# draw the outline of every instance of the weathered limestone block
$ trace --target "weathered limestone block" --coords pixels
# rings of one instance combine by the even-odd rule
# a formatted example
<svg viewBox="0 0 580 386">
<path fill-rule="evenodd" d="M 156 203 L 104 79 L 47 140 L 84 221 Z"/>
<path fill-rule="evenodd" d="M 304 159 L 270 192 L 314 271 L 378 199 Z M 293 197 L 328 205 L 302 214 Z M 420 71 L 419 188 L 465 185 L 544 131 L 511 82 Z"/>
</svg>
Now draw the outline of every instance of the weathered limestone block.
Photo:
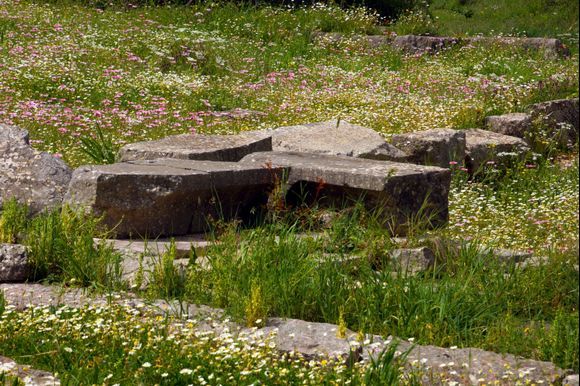
<svg viewBox="0 0 580 386">
<path fill-rule="evenodd" d="M 244 164 L 265 165 L 289 168 L 287 186 L 287 199 L 290 203 L 302 200 L 309 202 L 316 201 L 321 205 L 340 206 L 355 200 L 362 200 L 369 210 L 380 210 L 385 224 L 393 227 L 399 232 L 405 232 L 405 225 L 412 216 L 422 215 L 430 218 L 432 227 L 446 223 L 448 216 L 448 196 L 450 180 L 450 173 L 449 169 L 391 162 L 360 159 L 355 158 L 291 152 L 265 152 L 248 155 L 240 162 Z"/>
<path fill-rule="evenodd" d="M 565 99 L 555 100 L 533 104 L 528 109 L 532 117 L 532 122 L 539 124 L 549 131 L 554 139 L 558 140 L 561 145 L 570 147 L 573 146 L 578 139 L 580 122 L 579 98 Z"/>
<path fill-rule="evenodd" d="M 425 345 L 415 345 L 406 341 L 389 338 L 385 340 L 378 336 L 373 336 L 372 344 L 367 347 L 363 347 L 363 359 L 367 360 L 371 357 L 375 358 L 382 350 L 393 344 L 397 344 L 397 351 L 401 353 L 409 352 L 405 359 L 406 365 L 406 372 L 411 371 L 420 376 L 423 384 L 446 384 L 476 385 L 484 383 L 492 383 L 499 380 L 501 385 L 524 384 L 558 384 L 568 372 L 557 367 L 553 363 L 528 359 L 509 354 L 501 354 L 476 348 L 447 348 Z"/>
<path fill-rule="evenodd" d="M 402 161 L 406 159 L 406 154 L 400 150 L 386 142 L 382 136 L 372 129 L 342 121 L 331 120 L 330 121 L 278 128 L 272 131 L 272 146 L 274 151 L 291 151 L 332 155 L 381 160 Z"/>
<path fill-rule="evenodd" d="M 402 35 L 394 38 L 392 43 L 394 47 L 410 53 L 423 52 L 430 52 L 434 53 L 453 46 L 460 43 L 460 39 L 457 38 L 447 37 L 423 36 L 413 35 Z"/>
<path fill-rule="evenodd" d="M 394 135 L 391 137 L 391 143 L 408 154 L 408 161 L 413 163 L 437 166 L 448 169 L 450 162 L 462 162 L 465 155 L 465 134 L 461 131 L 450 129 L 432 129 L 430 130 Z"/>
<path fill-rule="evenodd" d="M 566 57 L 570 55 L 570 50 L 558 39 L 553 38 L 523 37 L 472 37 L 472 38 L 463 39 L 469 43 L 473 43 L 496 44 L 520 48 L 533 51 L 544 51 L 546 58 L 551 58 Z"/>
<path fill-rule="evenodd" d="M 23 245 L 13 244 L 0 244 L 0 283 L 5 282 L 25 282 L 30 278 L 31 270 L 29 263 L 26 249 Z"/>
<path fill-rule="evenodd" d="M 29 205 L 30 214 L 35 214 L 43 210 L 55 207 L 60 205 L 71 177 L 71 170 L 62 160 L 44 152 L 39 152 L 28 145 L 28 132 L 17 128 L 3 125 L 0 128 L 0 209 L 3 201 L 14 198 L 21 203 Z"/>
<path fill-rule="evenodd" d="M 465 163 L 470 175 L 479 172 L 487 163 L 491 163 L 496 167 L 503 167 L 509 164 L 512 160 L 522 158 L 530 149 L 525 141 L 516 137 L 504 135 L 481 129 L 469 129 L 464 131 L 466 140 L 466 150 Z"/>
<path fill-rule="evenodd" d="M 120 149 L 119 156 L 121 161 L 140 160 L 150 160 L 158 158 L 169 158 L 234 162 L 238 161 L 246 155 L 255 152 L 272 150 L 272 143 L 271 134 L 265 131 L 253 131 L 232 135 L 217 135 L 187 134 L 171 136 L 155 141 L 146 141 L 129 144 Z"/>
<path fill-rule="evenodd" d="M 16 144 L 29 145 L 29 134 L 27 131 L 14 126 L 10 126 L 2 124 L 0 124 L 0 142 L 10 142 Z"/>
<path fill-rule="evenodd" d="M 395 249 L 391 252 L 390 256 L 397 269 L 404 273 L 415 274 L 429 269 L 435 264 L 435 255 L 432 250 L 426 247 L 421 247 L 419 248 L 409 248 Z"/>
<path fill-rule="evenodd" d="M 485 129 L 494 132 L 505 135 L 513 136 L 521 138 L 525 138 L 532 126 L 532 119 L 531 115 L 524 113 L 511 113 L 497 116 L 489 116 L 485 118 Z"/>
<path fill-rule="evenodd" d="M 160 236 L 182 235 L 208 230 L 208 218 L 231 220 L 235 218 L 249 218 L 251 212 L 267 202 L 268 194 L 274 183 L 282 174 L 281 169 L 235 163 L 168 159 L 135 161 L 103 166 L 85 166 L 75 170 L 66 197 L 66 202 L 87 208 L 99 216 L 104 216 L 102 224 L 120 238 L 129 236 L 154 238 Z"/>
</svg>

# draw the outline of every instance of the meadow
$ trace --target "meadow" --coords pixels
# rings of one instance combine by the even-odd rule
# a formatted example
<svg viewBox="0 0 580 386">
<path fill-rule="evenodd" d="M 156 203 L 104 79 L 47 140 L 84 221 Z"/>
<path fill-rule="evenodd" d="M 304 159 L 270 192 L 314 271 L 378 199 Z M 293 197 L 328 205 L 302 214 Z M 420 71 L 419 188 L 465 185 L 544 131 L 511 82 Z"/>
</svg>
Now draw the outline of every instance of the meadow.
<svg viewBox="0 0 580 386">
<path fill-rule="evenodd" d="M 186 6 L 95 6 L 73 1 L 0 1 L 0 122 L 28 129 L 33 147 L 62 157 L 70 166 L 113 161 L 115 152 L 123 144 L 181 133 L 230 133 L 338 118 L 369 127 L 384 135 L 443 127 L 460 128 L 482 127 L 484 116 L 524 110 L 530 103 L 578 96 L 578 3 L 557 1 L 526 8 L 530 14 L 510 15 L 501 1 L 493 10 L 480 1 L 433 1 L 429 10 L 415 9 L 389 24 L 367 9 L 320 4 L 296 9 L 236 5 L 228 2 L 204 2 Z M 476 181 L 469 180 L 463 168 L 452 165 L 449 226 L 428 231 L 425 219 L 417 218 L 406 242 L 407 247 L 429 244 L 438 254 L 435 268 L 416 275 L 390 272 L 389 252 L 399 245 L 376 221 L 377 214 L 359 208 L 337 209 L 327 222 L 327 211 L 313 207 L 280 208 L 252 229 L 217 222 L 209 237 L 219 241 L 207 253 L 210 270 L 203 269 L 193 254 L 185 277 L 173 268 L 174 251 L 168 250 L 161 258 L 148 289 L 138 293 L 149 298 L 173 298 L 223 308 L 234 321 L 257 327 L 270 315 L 339 324 L 354 331 L 415 339 L 420 344 L 479 348 L 549 361 L 578 373 L 578 222 L 578 148 L 561 150 L 539 135 L 533 156 L 505 173 L 492 170 Z M 32 309 L 18 313 L 0 300 L 0 353 L 57 373 L 66 384 L 254 384 L 259 383 L 358 384 L 416 383 L 416 379 L 403 377 L 393 356 L 384 355 L 382 365 L 347 367 L 339 364 L 277 356 L 267 340 L 255 346 L 231 336 L 197 336 L 189 325 L 176 332 L 171 321 L 125 309 Z M 29 246 L 39 280 L 102 291 L 131 290 L 119 280 L 120 256 L 105 245 L 93 246 L 98 220 L 67 208 L 28 219 L 23 208 L 10 202 L 0 215 L 0 242 L 21 242 Z M 559 37 L 571 48 L 572 57 L 556 59 L 512 47 L 462 46 L 436 54 L 405 55 L 388 46 L 372 48 L 357 39 L 358 35 L 414 32 L 426 26 L 434 32 L 458 35 L 511 34 Z M 478 252 L 479 246 L 529 251 L 545 261 L 522 270 Z M 344 33 L 349 38 L 339 42 L 311 38 L 316 31 Z"/>
</svg>

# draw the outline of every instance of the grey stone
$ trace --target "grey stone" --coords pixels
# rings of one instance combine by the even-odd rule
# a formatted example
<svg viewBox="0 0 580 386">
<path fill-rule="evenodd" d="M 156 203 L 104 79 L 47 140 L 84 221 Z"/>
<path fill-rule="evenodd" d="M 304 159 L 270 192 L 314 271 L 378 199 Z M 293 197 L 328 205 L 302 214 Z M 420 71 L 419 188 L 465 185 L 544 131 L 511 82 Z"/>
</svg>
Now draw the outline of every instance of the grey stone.
<svg viewBox="0 0 580 386">
<path fill-rule="evenodd" d="M 524 113 L 511 113 L 497 116 L 489 116 L 485 118 L 485 129 L 491 131 L 501 134 L 523 138 L 525 138 L 532 126 L 532 119 L 531 115 Z"/>
<path fill-rule="evenodd" d="M 361 352 L 360 345 L 353 344 L 355 335 L 352 331 L 346 329 L 344 337 L 340 337 L 338 325 L 323 323 L 313 323 L 296 319 L 269 318 L 265 327 L 259 330 L 265 335 L 275 332 L 275 341 L 277 349 L 282 352 L 295 352 L 300 354 L 307 358 L 313 358 L 319 356 L 338 358 L 348 361 L 354 362 L 359 360 Z"/>
<path fill-rule="evenodd" d="M 414 248 L 394 249 L 390 255 L 392 262 L 395 263 L 395 268 L 404 273 L 413 274 L 425 271 L 433 267 L 435 260 L 435 255 L 432 250 L 426 247 L 421 247 L 419 248 Z"/>
<path fill-rule="evenodd" d="M 413 163 L 439 166 L 445 168 L 449 167 L 450 162 L 454 161 L 459 163 L 462 162 L 465 154 L 465 134 L 461 131 L 450 129 L 433 129 L 429 130 L 395 135 L 391 136 L 391 143 L 409 155 L 408 161 Z"/>
<path fill-rule="evenodd" d="M 422 36 L 414 35 L 402 35 L 394 38 L 392 43 L 394 47 L 400 49 L 409 53 L 426 52 L 434 53 L 451 47 L 459 43 L 461 39 L 449 37 Z"/>
<path fill-rule="evenodd" d="M 58 378 L 57 378 L 51 373 L 46 371 L 34 369 L 29 366 L 17 364 L 14 360 L 0 355 L 0 374 L 5 375 L 19 379 L 22 383 L 17 384 L 24 384 L 28 386 L 57 386 L 61 384 Z M 11 384 L 7 382 L 6 385 Z"/>
<path fill-rule="evenodd" d="M 532 121 L 539 124 L 548 129 L 552 136 L 558 140 L 561 145 L 570 147 L 574 145 L 578 139 L 580 121 L 579 100 L 577 97 L 572 99 L 565 99 L 555 100 L 539 103 L 532 105 L 528 109 L 532 117 Z"/>
<path fill-rule="evenodd" d="M 121 161 L 140 160 L 150 160 L 158 158 L 169 158 L 234 162 L 238 161 L 246 155 L 255 152 L 272 150 L 272 143 L 271 134 L 265 131 L 244 132 L 236 135 L 217 135 L 187 134 L 171 136 L 158 140 L 133 143 L 125 146 L 120 150 L 119 155 Z"/>
<path fill-rule="evenodd" d="M 570 50 L 558 39 L 551 38 L 505 37 L 474 37 L 465 39 L 466 42 L 471 43 L 496 44 L 513 47 L 516 47 L 524 49 L 544 52 L 546 57 L 551 58 L 566 57 L 570 55 Z"/>
<path fill-rule="evenodd" d="M 23 204 L 28 204 L 30 214 L 35 214 L 45 209 L 53 208 L 60 205 L 71 176 L 71 170 L 62 160 L 44 152 L 37 151 L 27 144 L 28 138 L 27 133 L 16 128 L 11 128 L 0 135 L 0 209 L 3 201 L 13 198 Z M 7 129 L 3 125 L 0 129 Z"/>
<path fill-rule="evenodd" d="M 520 159 L 526 155 L 530 149 L 525 141 L 520 138 L 505 135 L 481 129 L 469 129 L 464 131 L 466 140 L 466 149 L 465 164 L 470 174 L 475 174 L 479 172 L 489 163 L 498 168 L 504 167 L 510 164 L 514 160 Z"/>
<path fill-rule="evenodd" d="M 509 354 L 500 354 L 475 348 L 447 348 L 425 345 L 416 345 L 409 342 L 390 338 L 384 340 L 377 335 L 372 338 L 373 344 L 363 348 L 363 359 L 375 358 L 383 350 L 390 345 L 396 344 L 399 353 L 409 353 L 405 358 L 406 366 L 406 372 L 418 374 L 422 380 L 421 384 L 429 384 L 446 385 L 452 382 L 463 385 L 493 384 L 498 381 L 503 385 L 535 383 L 558 384 L 564 377 L 566 372 L 552 363 L 527 359 Z"/>
<path fill-rule="evenodd" d="M 155 238 L 161 236 L 182 235 L 206 231 L 208 227 L 208 218 L 229 220 L 238 218 L 248 219 L 254 211 L 267 203 L 268 195 L 275 181 L 281 178 L 282 170 L 278 168 L 270 168 L 259 165 L 252 165 L 236 163 L 169 159 L 135 161 L 103 166 L 85 166 L 75 170 L 66 197 L 66 203 L 81 206 L 99 216 L 103 216 L 103 225 L 119 238 L 132 236 L 137 237 Z"/>
<path fill-rule="evenodd" d="M 0 124 L 0 142 L 7 142 L 24 145 L 29 145 L 29 134 L 26 130 L 13 126 L 6 125 L 4 124 Z"/>
<path fill-rule="evenodd" d="M 565 377 L 561 384 L 564 386 L 578 386 L 579 384 L 579 374 L 573 374 Z"/>
<path fill-rule="evenodd" d="M 29 264 L 27 252 L 26 248 L 22 245 L 14 244 L 0 244 L 0 282 L 23 282 L 29 279 L 31 272 L 31 268 Z"/>
<path fill-rule="evenodd" d="M 274 151 L 291 151 L 322 154 L 381 160 L 406 160 L 406 154 L 388 143 L 377 132 L 372 129 L 342 121 L 331 120 L 331 121 L 284 127 L 272 131 L 272 146 Z"/>
<path fill-rule="evenodd" d="M 450 180 L 450 173 L 449 169 L 391 162 L 360 159 L 355 158 L 291 152 L 265 152 L 248 155 L 240 162 L 244 164 L 271 165 L 278 167 L 289 168 L 287 178 L 287 199 L 291 204 L 301 200 L 308 202 L 316 201 L 323 206 L 341 206 L 348 202 L 361 199 L 369 210 L 380 210 L 385 226 L 392 226 L 395 231 L 403 233 L 410 217 L 416 217 L 420 212 L 431 219 L 430 225 L 436 226 L 445 224 L 448 218 L 448 196 Z"/>
<path fill-rule="evenodd" d="M 171 245 L 171 239 L 161 239 L 145 240 L 139 239 L 135 240 L 101 239 L 96 238 L 95 243 L 103 242 L 109 245 L 116 250 L 126 254 L 135 254 L 158 255 L 168 250 Z M 196 234 L 192 235 L 186 235 L 173 238 L 177 257 L 180 258 L 187 258 L 193 250 L 197 256 L 202 256 L 206 254 L 206 250 L 213 242 L 207 240 L 204 234 Z"/>
</svg>

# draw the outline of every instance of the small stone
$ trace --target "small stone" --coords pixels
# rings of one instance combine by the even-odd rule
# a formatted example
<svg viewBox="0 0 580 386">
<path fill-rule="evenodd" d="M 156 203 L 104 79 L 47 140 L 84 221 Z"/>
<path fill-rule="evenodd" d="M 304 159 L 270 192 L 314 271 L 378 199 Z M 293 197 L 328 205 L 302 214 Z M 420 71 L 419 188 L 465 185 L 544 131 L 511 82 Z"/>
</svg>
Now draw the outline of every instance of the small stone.
<svg viewBox="0 0 580 386">
<path fill-rule="evenodd" d="M 30 278 L 31 272 L 31 268 L 29 264 L 27 252 L 26 248 L 22 245 L 14 244 L 0 244 L 0 283 L 5 282 L 25 282 Z"/>
</svg>

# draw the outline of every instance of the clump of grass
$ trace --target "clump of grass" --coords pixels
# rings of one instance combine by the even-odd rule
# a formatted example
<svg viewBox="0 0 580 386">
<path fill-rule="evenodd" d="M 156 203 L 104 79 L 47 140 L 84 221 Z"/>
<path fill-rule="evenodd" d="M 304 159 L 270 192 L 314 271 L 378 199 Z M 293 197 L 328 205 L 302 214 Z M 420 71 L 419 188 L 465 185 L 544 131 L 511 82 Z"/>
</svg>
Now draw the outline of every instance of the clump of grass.
<svg viewBox="0 0 580 386">
<path fill-rule="evenodd" d="M 116 162 L 118 149 L 115 146 L 111 137 L 105 135 L 100 127 L 96 126 L 94 136 L 85 136 L 80 138 L 82 151 L 94 162 L 98 164 L 112 164 Z"/>
<path fill-rule="evenodd" d="M 186 285 L 186 274 L 185 269 L 181 269 L 175 266 L 174 262 L 177 256 L 175 240 L 172 239 L 169 246 L 166 251 L 161 254 L 152 271 L 149 277 L 148 288 L 148 292 L 159 298 L 178 298 L 184 296 Z"/>
<path fill-rule="evenodd" d="M 0 243 L 17 243 L 23 236 L 26 230 L 28 210 L 26 206 L 19 203 L 13 198 L 4 202 L 0 215 Z"/>
<path fill-rule="evenodd" d="M 82 211 L 65 206 L 61 209 L 41 214 L 30 221 L 25 241 L 29 251 L 30 262 L 34 270 L 34 276 L 35 280 L 46 279 L 53 281 L 62 281 L 83 286 L 91 286 L 113 288 L 117 285 L 120 274 L 120 267 L 121 255 L 103 240 L 107 237 L 101 237 L 100 243 L 95 243 L 93 237 L 104 236 L 98 229 L 99 219 Z"/>
</svg>

